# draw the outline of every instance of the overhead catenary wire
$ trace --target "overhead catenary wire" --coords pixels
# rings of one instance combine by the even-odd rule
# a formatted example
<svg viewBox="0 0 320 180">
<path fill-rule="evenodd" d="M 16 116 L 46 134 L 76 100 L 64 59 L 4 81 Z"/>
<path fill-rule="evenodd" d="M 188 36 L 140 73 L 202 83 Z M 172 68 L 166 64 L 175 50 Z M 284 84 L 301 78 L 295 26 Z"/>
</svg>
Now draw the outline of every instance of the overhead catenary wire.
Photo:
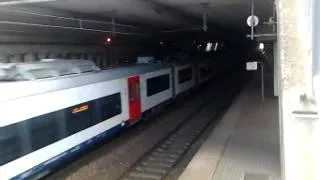
<svg viewBox="0 0 320 180">
<path fill-rule="evenodd" d="M 95 20 L 89 19 L 85 19 L 69 17 L 53 15 L 38 13 L 26 11 L 20 10 L 9 9 L 7 8 L 5 9 L 0 7 L 1 12 L 8 12 L 19 13 L 23 14 L 39 16 L 46 17 L 61 19 L 67 20 L 87 22 L 95 23 L 100 24 L 106 24 L 110 25 L 114 24 L 115 25 L 124 27 L 140 29 L 144 29 L 144 28 L 131 25 L 125 24 L 115 23 L 104 21 Z"/>
<path fill-rule="evenodd" d="M 93 20 L 89 19 L 85 19 L 69 17 L 53 15 L 39 13 L 22 10 L 8 9 L 0 8 L 1 13 L 7 12 L 10 13 L 14 13 L 26 15 L 36 16 L 48 18 L 54 18 L 64 20 L 69 20 L 71 24 L 73 22 L 77 22 L 77 27 L 74 26 L 56 25 L 38 23 L 28 22 L 23 22 L 7 20 L 0 21 L 0 25 L 1 24 L 19 25 L 24 26 L 43 27 L 47 28 L 64 29 L 69 29 L 91 32 L 109 33 L 116 34 L 129 35 L 144 36 L 148 36 L 148 33 L 145 33 L 146 29 L 139 27 L 131 25 L 116 23 L 114 19 L 114 17 L 111 22 L 105 21 Z M 100 29 L 96 28 L 91 28 L 85 27 L 85 23 L 93 23 L 103 25 L 109 25 L 113 27 L 109 30 Z M 114 31 L 116 30 L 116 26 L 121 28 L 126 28 L 128 29 L 124 30 L 128 32 Z M 140 33 L 138 32 L 130 32 L 130 30 L 133 31 L 144 31 Z"/>
<path fill-rule="evenodd" d="M 94 29 L 90 28 L 78 27 L 65 26 L 53 25 L 42 24 L 30 23 L 19 22 L 11 21 L 0 21 L 0 24 L 20 25 L 25 26 L 39 27 L 50 28 L 64 29 L 75 30 L 89 31 L 94 32 L 112 33 L 116 34 L 131 35 L 146 36 L 148 35 L 138 33 L 134 33 L 118 32 L 113 32 L 111 29 L 110 31 L 106 30 Z"/>
</svg>

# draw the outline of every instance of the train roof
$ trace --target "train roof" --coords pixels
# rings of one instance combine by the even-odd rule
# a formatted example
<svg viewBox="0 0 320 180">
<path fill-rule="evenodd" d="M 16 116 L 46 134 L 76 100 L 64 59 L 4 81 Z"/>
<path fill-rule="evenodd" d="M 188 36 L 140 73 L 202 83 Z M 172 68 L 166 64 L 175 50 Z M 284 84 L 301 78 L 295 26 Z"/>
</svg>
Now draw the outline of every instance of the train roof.
<svg viewBox="0 0 320 180">
<path fill-rule="evenodd" d="M 85 72 L 81 74 L 74 74 L 63 76 L 59 76 L 51 78 L 26 81 L 4 82 L 0 83 L 0 102 L 21 97 L 60 90 L 91 84 L 97 83 L 103 81 L 113 80 L 135 75 L 141 74 L 171 67 L 171 64 L 166 64 L 158 63 L 156 64 L 147 64 L 129 65 L 121 67 L 110 69 L 98 71 Z"/>
<path fill-rule="evenodd" d="M 22 81 L 42 79 L 62 76 L 74 74 L 80 74 L 86 72 L 92 72 L 101 70 L 91 61 L 87 60 L 74 60 L 52 59 L 44 59 L 38 62 L 20 63 L 8 63 L 0 64 L 0 80 L 5 81 Z"/>
</svg>

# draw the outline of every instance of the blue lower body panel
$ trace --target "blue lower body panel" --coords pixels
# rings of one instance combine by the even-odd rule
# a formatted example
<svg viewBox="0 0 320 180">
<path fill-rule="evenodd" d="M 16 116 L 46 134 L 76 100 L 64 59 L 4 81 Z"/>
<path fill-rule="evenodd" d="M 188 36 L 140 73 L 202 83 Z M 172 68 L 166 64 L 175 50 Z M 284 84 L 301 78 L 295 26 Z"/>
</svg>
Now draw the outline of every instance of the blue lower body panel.
<svg viewBox="0 0 320 180">
<path fill-rule="evenodd" d="M 116 126 L 92 138 L 68 150 L 60 154 L 59 155 L 48 160 L 17 176 L 11 179 L 14 180 L 20 180 L 25 179 L 31 176 L 35 176 L 36 175 L 47 171 L 56 167 L 67 160 L 76 157 L 81 151 L 90 146 L 115 133 L 119 131 L 122 127 L 120 124 Z"/>
</svg>

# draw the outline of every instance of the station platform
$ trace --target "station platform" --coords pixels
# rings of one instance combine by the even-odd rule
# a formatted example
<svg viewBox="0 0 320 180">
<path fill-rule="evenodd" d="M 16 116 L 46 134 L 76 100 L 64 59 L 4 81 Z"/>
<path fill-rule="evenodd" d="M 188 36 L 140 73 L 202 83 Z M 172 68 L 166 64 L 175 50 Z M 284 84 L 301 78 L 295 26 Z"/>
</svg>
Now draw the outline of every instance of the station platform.
<svg viewBox="0 0 320 180">
<path fill-rule="evenodd" d="M 251 81 L 239 95 L 230 108 L 226 112 L 219 123 L 202 145 L 179 178 L 179 180 L 269 180 L 281 180 L 280 150 L 279 124 L 278 117 L 278 99 L 270 93 L 266 95 L 264 103 L 262 102 L 259 85 L 256 81 Z"/>
</svg>

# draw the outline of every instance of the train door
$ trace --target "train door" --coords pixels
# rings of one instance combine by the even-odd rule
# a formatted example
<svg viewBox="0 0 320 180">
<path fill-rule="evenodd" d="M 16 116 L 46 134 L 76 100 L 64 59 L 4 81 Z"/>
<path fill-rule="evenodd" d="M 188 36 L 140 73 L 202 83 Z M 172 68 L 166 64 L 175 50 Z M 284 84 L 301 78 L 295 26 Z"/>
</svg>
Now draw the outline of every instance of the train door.
<svg viewBox="0 0 320 180">
<path fill-rule="evenodd" d="M 128 78 L 128 85 L 129 103 L 129 120 L 130 122 L 135 120 L 139 118 L 141 115 L 141 109 L 140 90 L 140 83 L 139 76 L 132 76 Z"/>
</svg>

